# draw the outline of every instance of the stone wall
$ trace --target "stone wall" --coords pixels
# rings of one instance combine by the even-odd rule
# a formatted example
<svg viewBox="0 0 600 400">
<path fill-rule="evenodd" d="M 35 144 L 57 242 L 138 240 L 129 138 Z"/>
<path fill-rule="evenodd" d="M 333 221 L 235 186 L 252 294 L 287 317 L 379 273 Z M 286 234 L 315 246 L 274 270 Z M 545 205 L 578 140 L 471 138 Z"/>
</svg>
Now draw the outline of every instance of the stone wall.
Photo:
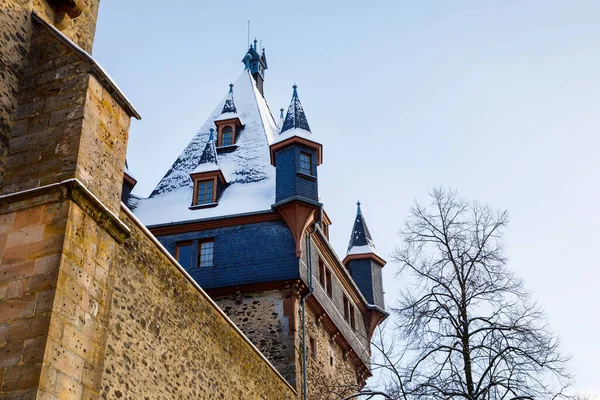
<svg viewBox="0 0 600 400">
<path fill-rule="evenodd" d="M 284 311 L 284 303 L 286 299 L 285 291 L 271 290 L 273 291 L 260 292 L 249 294 L 244 293 L 237 296 L 231 296 L 215 299 L 215 301 L 228 316 L 240 329 L 258 348 L 292 386 L 296 387 L 298 368 L 295 344 L 296 327 L 289 324 L 294 322 Z"/>
<path fill-rule="evenodd" d="M 132 235 L 119 250 L 118 259 L 111 272 L 114 283 L 108 340 L 104 353 L 104 370 L 102 376 L 102 398 L 141 399 L 159 398 L 240 399 L 292 399 L 297 397 L 296 393 L 207 296 L 179 268 L 172 259 L 155 244 L 145 232 L 134 223 L 129 214 L 121 213 L 121 217 L 132 230 Z M 258 307 L 262 313 L 264 304 Z M 274 305 L 270 309 L 278 308 Z"/>
<path fill-rule="evenodd" d="M 45 0 L 3 0 L 0 4 L 0 142 L 0 184 L 4 175 L 9 136 L 15 121 L 14 117 L 21 85 L 24 80 L 27 56 L 30 46 L 33 28 L 31 13 L 35 12 L 50 23 L 54 23 L 56 15 L 52 6 Z M 91 52 L 96 24 L 99 0 L 81 0 L 79 2 L 83 10 L 81 15 L 67 24 L 63 32 L 76 43 L 89 52 Z"/>
<path fill-rule="evenodd" d="M 362 387 L 358 381 L 356 370 L 347 353 L 341 349 L 334 339 L 316 319 L 314 313 L 306 306 L 307 383 L 307 389 L 308 398 L 312 400 L 338 400 L 344 397 L 358 392 Z M 316 351 L 313 358 L 310 346 L 310 338 L 314 339 L 316 346 Z M 297 348 L 302 349 L 302 337 L 301 332 L 298 336 Z M 301 310 L 299 310 L 299 320 L 301 323 Z"/>
</svg>

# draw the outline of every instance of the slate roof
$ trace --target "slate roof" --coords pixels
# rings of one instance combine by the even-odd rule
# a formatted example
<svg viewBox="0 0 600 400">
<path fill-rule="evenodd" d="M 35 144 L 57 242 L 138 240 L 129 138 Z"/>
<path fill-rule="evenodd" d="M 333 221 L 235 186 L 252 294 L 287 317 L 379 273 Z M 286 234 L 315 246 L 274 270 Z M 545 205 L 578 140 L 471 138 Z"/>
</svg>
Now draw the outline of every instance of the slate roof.
<svg viewBox="0 0 600 400">
<path fill-rule="evenodd" d="M 258 90 L 249 70 L 244 70 L 235 83 L 235 114 L 243 124 L 236 142 L 236 148 L 216 155 L 217 163 L 229 185 L 222 194 L 216 207 L 196 210 L 189 210 L 192 202 L 193 183 L 189 173 L 202 172 L 203 165 L 217 165 L 205 162 L 213 156 L 209 144 L 210 128 L 215 129 L 215 120 L 231 113 L 223 113 L 229 99 L 233 100 L 233 94 L 231 90 L 221 101 L 154 189 L 149 198 L 138 200 L 134 212 L 143 223 L 148 226 L 229 215 L 270 210 L 275 201 L 275 169 L 270 162 L 269 144 L 273 142 L 278 132 L 276 123 L 264 98 Z"/>
<path fill-rule="evenodd" d="M 361 202 L 357 202 L 357 212 L 349 243 L 347 253 L 348 255 L 355 254 L 365 254 L 372 253 L 377 254 L 374 242 L 368 228 L 360 206 Z"/>
<path fill-rule="evenodd" d="M 233 97 L 233 84 L 229 84 L 229 92 L 226 98 L 221 114 L 232 113 L 238 114 L 237 113 L 237 109 L 236 109 Z"/>
<path fill-rule="evenodd" d="M 295 129 L 302 129 L 308 132 L 311 132 L 305 113 L 297 93 L 297 85 L 293 85 L 293 92 L 292 99 L 283 123 L 280 133 L 281 134 L 289 130 Z"/>
<path fill-rule="evenodd" d="M 210 131 L 209 138 L 200 159 L 198 166 L 191 173 L 196 173 L 220 170 L 217 153 L 214 135 L 214 129 L 211 128 Z"/>
</svg>

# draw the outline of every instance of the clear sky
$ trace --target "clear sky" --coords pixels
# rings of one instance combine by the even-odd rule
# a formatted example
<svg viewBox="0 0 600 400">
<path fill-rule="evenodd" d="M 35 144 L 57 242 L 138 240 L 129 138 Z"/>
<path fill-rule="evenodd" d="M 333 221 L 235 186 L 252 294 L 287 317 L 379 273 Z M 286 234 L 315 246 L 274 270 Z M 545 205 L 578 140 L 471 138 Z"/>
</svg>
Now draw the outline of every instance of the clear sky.
<svg viewBox="0 0 600 400">
<path fill-rule="evenodd" d="M 358 198 L 380 253 L 389 254 L 399 243 L 398 232 L 414 198 L 426 201 L 429 189 L 440 184 L 456 189 L 461 196 L 509 210 L 512 219 L 507 234 L 509 263 L 547 312 L 551 325 L 563 340 L 563 350 L 571 356 L 577 391 L 600 395 L 600 257 L 600 163 L 599 159 L 600 97 L 600 2 L 594 1 L 322 1 L 214 1 L 102 0 L 94 53 L 139 110 L 144 120 L 132 122 L 128 155 L 130 169 L 138 181 L 137 194 L 147 196 L 244 68 L 241 61 L 247 46 L 247 21 L 251 19 L 251 37 L 260 39 L 269 59 L 264 90 L 273 112 L 288 105 L 295 81 L 312 130 L 324 145 L 324 162 L 319 171 L 320 194 L 333 223 L 331 234 L 334 247 L 343 255 L 348 241 Z M 394 277 L 397 266 L 391 263 L 383 270 L 387 304 L 394 304 L 400 283 Z"/>
</svg>

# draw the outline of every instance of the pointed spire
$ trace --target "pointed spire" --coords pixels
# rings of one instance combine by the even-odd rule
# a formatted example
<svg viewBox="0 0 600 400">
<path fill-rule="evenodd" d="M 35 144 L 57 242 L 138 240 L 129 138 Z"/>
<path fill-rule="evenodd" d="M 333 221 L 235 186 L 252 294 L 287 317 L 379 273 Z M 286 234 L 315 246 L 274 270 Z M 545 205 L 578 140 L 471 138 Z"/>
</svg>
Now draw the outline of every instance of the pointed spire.
<svg viewBox="0 0 600 400">
<path fill-rule="evenodd" d="M 282 128 L 284 121 L 285 116 L 284 113 L 284 108 L 281 108 L 280 111 L 279 122 L 278 120 L 277 126 L 278 132 L 280 132 Z"/>
<path fill-rule="evenodd" d="M 229 84 L 229 91 L 224 104 L 221 114 L 232 113 L 237 113 L 237 111 L 234 103 L 233 94 L 233 84 Z"/>
<path fill-rule="evenodd" d="M 347 254 L 359 254 L 376 253 L 375 245 L 368 228 L 364 217 L 362 213 L 360 200 L 357 203 L 357 213 L 348 247 L 348 251 Z"/>
<path fill-rule="evenodd" d="M 210 127 L 209 137 L 203 152 L 200 158 L 198 166 L 192 171 L 192 174 L 196 173 L 220 170 L 220 167 L 217 156 L 216 143 L 214 129 Z"/>
<path fill-rule="evenodd" d="M 297 90 L 297 86 L 295 83 L 293 86 L 293 95 L 280 133 L 296 128 L 302 129 L 306 131 L 311 132 L 308 122 L 301 103 L 298 96 Z"/>
</svg>

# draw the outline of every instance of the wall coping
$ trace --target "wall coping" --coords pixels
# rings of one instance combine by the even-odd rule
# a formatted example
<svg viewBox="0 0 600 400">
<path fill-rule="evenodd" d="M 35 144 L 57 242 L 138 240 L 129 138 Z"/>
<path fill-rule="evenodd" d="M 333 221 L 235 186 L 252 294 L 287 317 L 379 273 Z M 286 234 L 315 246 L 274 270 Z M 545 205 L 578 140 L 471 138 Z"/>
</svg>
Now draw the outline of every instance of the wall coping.
<svg viewBox="0 0 600 400">
<path fill-rule="evenodd" d="M 166 249 L 150 231 L 144 225 L 124 203 L 121 203 L 121 209 L 144 233 L 171 262 L 208 302 L 242 338 L 276 374 L 296 396 L 298 393 L 270 362 L 247 337 L 239 328 L 225 313 L 210 297 Z"/>
<path fill-rule="evenodd" d="M 98 80 L 116 100 L 119 104 L 129 115 L 141 120 L 140 115 L 123 92 L 102 66 L 87 52 L 62 33 L 55 27 L 46 21 L 35 12 L 32 12 L 32 19 L 48 30 L 53 36 L 72 50 L 85 62 L 91 67 L 91 71 Z"/>
<path fill-rule="evenodd" d="M 0 195 L 0 213 L 5 211 L 1 209 L 6 205 L 9 205 L 35 197 L 39 197 L 39 201 L 34 204 L 28 203 L 20 206 L 9 208 L 8 212 L 12 212 L 21 209 L 48 203 L 69 199 L 75 203 L 104 229 L 119 243 L 123 243 L 126 238 L 130 236 L 130 228 L 122 222 L 116 214 L 112 211 L 100 200 L 80 181 L 76 178 L 71 178 L 60 182 L 12 193 Z"/>
</svg>

